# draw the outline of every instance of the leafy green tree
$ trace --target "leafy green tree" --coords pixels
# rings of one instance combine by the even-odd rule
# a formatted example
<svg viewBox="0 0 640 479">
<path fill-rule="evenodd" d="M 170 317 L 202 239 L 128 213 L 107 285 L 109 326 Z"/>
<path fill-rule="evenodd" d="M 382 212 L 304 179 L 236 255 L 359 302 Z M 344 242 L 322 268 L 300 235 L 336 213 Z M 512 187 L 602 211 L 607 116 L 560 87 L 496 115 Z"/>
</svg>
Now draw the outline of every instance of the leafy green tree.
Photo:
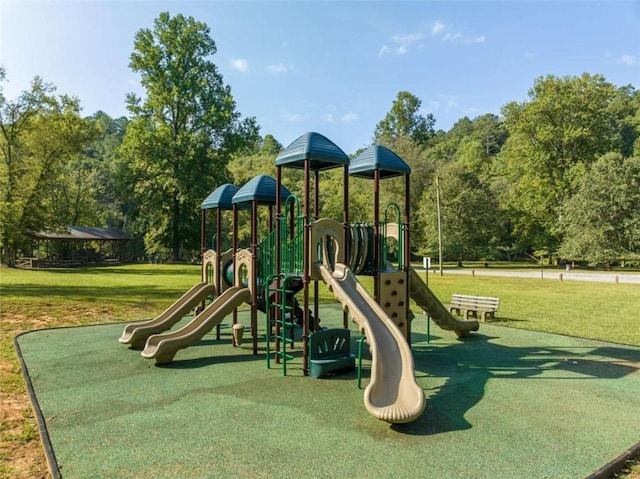
<svg viewBox="0 0 640 479">
<path fill-rule="evenodd" d="M 477 174 L 469 169 L 462 161 L 441 166 L 440 177 L 441 222 L 444 259 L 455 259 L 460 262 L 467 259 L 476 259 L 490 256 L 500 234 L 500 217 L 497 199 L 488 186 L 480 180 Z M 437 257 L 439 247 L 438 240 L 437 194 L 435 184 L 424 191 L 418 215 L 424 223 L 425 246 L 423 252 Z"/>
<path fill-rule="evenodd" d="M 422 169 L 428 172 L 416 204 L 418 225 L 423 225 L 424 229 L 420 234 L 416 243 L 424 251 L 433 252 L 434 239 L 433 235 L 435 212 L 432 207 L 435 203 L 433 179 L 436 174 L 451 178 L 447 180 L 447 184 L 455 184 L 463 188 L 465 195 L 467 187 L 481 187 L 483 195 L 489 198 L 492 214 L 497 214 L 493 208 L 495 201 L 493 163 L 508 135 L 502 119 L 492 114 L 485 114 L 472 120 L 467 117 L 460 118 L 448 132 L 440 132 L 432 138 L 430 145 L 423 153 Z M 483 250 L 486 256 L 489 248 L 494 250 L 509 242 L 508 235 L 501 234 L 499 238 L 492 237 L 490 245 L 486 242 L 486 238 L 482 237 L 476 241 L 473 231 L 469 231 L 469 239 L 477 246 L 469 245 L 468 252 Z M 492 222 L 497 223 L 497 215 Z M 435 237 L 437 252 L 437 233 Z M 423 201 L 427 197 L 427 204 Z M 507 231 L 503 227 L 500 231 Z M 472 192 L 472 197 L 477 192 Z M 456 196 L 455 191 L 451 191 Z"/>
<path fill-rule="evenodd" d="M 93 199 L 84 201 L 88 205 L 96 204 L 93 222 L 98 221 L 105 226 L 119 228 L 127 228 L 127 218 L 135 208 L 131 187 L 126 176 L 121 175 L 122 166 L 119 162 L 118 151 L 123 141 L 128 123 L 127 117 L 112 118 L 103 111 L 99 111 L 86 118 L 92 123 L 97 132 L 97 138 L 83 151 L 87 159 L 79 162 L 75 171 L 70 171 L 67 177 L 72 178 L 80 171 L 85 179 L 81 185 L 89 192 L 89 184 L 93 192 Z"/>
<path fill-rule="evenodd" d="M 273 155 L 275 160 L 275 158 L 284 148 L 283 145 L 277 141 L 273 135 L 267 134 L 262 141 L 260 149 L 260 153 L 265 154 Z"/>
<path fill-rule="evenodd" d="M 154 22 L 153 29 L 141 29 L 135 35 L 134 50 L 130 58 L 130 68 L 141 76 L 141 85 L 147 90 L 144 100 L 132 94 L 127 95 L 127 106 L 132 116 L 120 153 L 128 162 L 128 176 L 134 185 L 134 194 L 139 204 L 138 219 L 145 222 L 145 244 L 149 251 L 164 247 L 170 248 L 173 259 L 181 260 L 184 247 L 197 248 L 199 241 L 199 204 L 210 191 L 228 179 L 227 164 L 234 153 L 254 146 L 258 140 L 258 128 L 254 118 L 241 119 L 230 90 L 210 57 L 216 53 L 216 46 L 207 25 L 179 14 L 173 17 L 167 12 L 162 12 Z"/>
<path fill-rule="evenodd" d="M 77 225 L 100 226 L 104 224 L 102 219 L 106 211 L 105 205 L 99 199 L 105 194 L 104 187 L 100 180 L 100 164 L 94 160 L 78 154 L 62 165 L 48 192 L 44 195 L 58 224 L 63 225 Z"/>
<path fill-rule="evenodd" d="M 561 209 L 581 180 L 586 169 L 599 156 L 610 151 L 620 151 L 630 139 L 628 133 L 623 139 L 620 135 L 620 129 L 628 119 L 630 111 L 627 107 L 631 100 L 629 96 L 599 75 L 584 74 L 578 77 L 562 77 L 548 76 L 537 79 L 529 93 L 529 102 L 511 102 L 502 109 L 509 137 L 501 151 L 496 171 L 504 176 L 502 202 L 512 219 L 515 234 L 519 237 L 521 243 L 537 249 L 548 248 L 553 251 L 562 240 L 562 231 L 560 227 Z"/>
<path fill-rule="evenodd" d="M 580 182 L 577 191 L 562 207 L 562 221 L 565 234 L 559 253 L 565 258 L 606 264 L 610 267 L 612 262 L 640 259 L 640 157 L 623 158 L 620 153 L 609 153 L 598 159 L 589 169 Z"/>
<path fill-rule="evenodd" d="M 417 144 L 421 146 L 426 146 L 434 134 L 435 117 L 430 113 L 425 116 L 420 112 L 421 102 L 419 98 L 407 91 L 400 91 L 392 104 L 391 110 L 386 114 L 385 118 L 376 125 L 374 133 L 374 140 L 378 143 L 393 149 L 401 136 L 408 136 Z"/>
<path fill-rule="evenodd" d="M 81 157 L 84 149 L 94 138 L 95 132 L 90 123 L 80 117 L 80 107 L 78 99 L 63 95 L 57 97 L 53 86 L 36 77 L 33 81 L 29 90 L 22 92 L 15 101 L 9 101 L 0 93 L 0 240 L 2 247 L 2 262 L 9 265 L 13 262 L 19 249 L 26 249 L 29 243 L 28 232 L 48 229 L 54 229 L 68 225 L 69 216 L 62 214 L 57 202 L 60 197 L 60 183 L 67 180 L 64 173 L 70 163 Z M 0 82 L 4 80 L 4 69 L 0 73 Z"/>
</svg>

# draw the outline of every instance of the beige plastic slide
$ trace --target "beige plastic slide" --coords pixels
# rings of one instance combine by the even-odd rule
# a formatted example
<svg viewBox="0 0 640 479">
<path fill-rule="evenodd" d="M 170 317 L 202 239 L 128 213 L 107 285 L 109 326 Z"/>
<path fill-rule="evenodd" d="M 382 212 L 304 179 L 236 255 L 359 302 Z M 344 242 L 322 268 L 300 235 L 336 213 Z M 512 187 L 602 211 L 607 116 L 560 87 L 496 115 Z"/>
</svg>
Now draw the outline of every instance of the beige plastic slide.
<svg viewBox="0 0 640 479">
<path fill-rule="evenodd" d="M 367 337 L 372 357 L 371 379 L 364 393 L 364 402 L 367 409 L 375 418 L 391 423 L 406 423 L 414 420 L 421 415 L 425 407 L 424 391 L 416 384 L 413 357 L 410 347 L 401 332 L 383 310 L 368 293 L 348 267 L 341 263 L 337 263 L 334 272 L 324 265 L 318 265 L 324 280 Z"/>
<path fill-rule="evenodd" d="M 153 335 L 148 338 L 146 345 L 141 355 L 148 359 L 155 359 L 156 364 L 165 364 L 171 362 L 177 352 L 199 341 L 216 326 L 222 322 L 225 317 L 244 302 L 251 299 L 250 289 L 243 287 L 235 286 L 229 288 L 190 322 L 182 328 L 173 332 Z"/>
<path fill-rule="evenodd" d="M 121 343 L 130 345 L 134 348 L 142 348 L 149 336 L 163 332 L 171 328 L 201 302 L 214 293 L 215 289 L 214 285 L 208 284 L 205 282 L 200 282 L 195 285 L 161 314 L 155 318 L 142 322 L 133 323 L 126 326 L 119 340 Z"/>
<path fill-rule="evenodd" d="M 432 292 L 414 269 L 410 268 L 410 296 L 420 308 L 424 310 L 435 323 L 444 330 L 453 331 L 460 337 L 468 336 L 471 331 L 478 331 L 479 325 L 478 320 L 461 320 L 452 316 L 447 309 Z"/>
</svg>

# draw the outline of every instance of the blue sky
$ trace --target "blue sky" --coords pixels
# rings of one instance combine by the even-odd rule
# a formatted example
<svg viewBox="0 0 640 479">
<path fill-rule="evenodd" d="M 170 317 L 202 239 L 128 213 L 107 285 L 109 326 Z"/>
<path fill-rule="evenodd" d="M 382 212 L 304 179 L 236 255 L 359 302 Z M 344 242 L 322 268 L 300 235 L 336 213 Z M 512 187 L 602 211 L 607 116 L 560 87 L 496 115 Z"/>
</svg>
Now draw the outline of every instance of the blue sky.
<svg viewBox="0 0 640 479">
<path fill-rule="evenodd" d="M 8 81 L 4 85 L 4 95 L 12 100 L 37 74 L 56 86 L 58 93 L 78 96 L 86 116 L 100 109 L 114 117 L 127 115 L 124 99 L 127 92 L 142 94 L 137 77 L 128 67 L 135 31 L 151 27 L 161 10 L 189 15 L 209 26 L 219 52 L 211 58 L 231 88 L 242 116 L 256 116 L 262 135 L 271 133 L 285 146 L 307 130 L 323 133 L 349 154 L 371 142 L 376 123 L 385 116 L 398 92 L 405 89 L 421 99 L 423 112 L 435 115 L 437 129 L 448 130 L 460 117 L 499 112 L 508 101 L 524 101 L 536 78 L 550 73 L 557 76 L 602 73 L 610 83 L 640 87 L 640 1 L 447 1 L 326 1 L 231 1 L 61 1 L 0 0 L 0 62 L 7 70 Z"/>
</svg>

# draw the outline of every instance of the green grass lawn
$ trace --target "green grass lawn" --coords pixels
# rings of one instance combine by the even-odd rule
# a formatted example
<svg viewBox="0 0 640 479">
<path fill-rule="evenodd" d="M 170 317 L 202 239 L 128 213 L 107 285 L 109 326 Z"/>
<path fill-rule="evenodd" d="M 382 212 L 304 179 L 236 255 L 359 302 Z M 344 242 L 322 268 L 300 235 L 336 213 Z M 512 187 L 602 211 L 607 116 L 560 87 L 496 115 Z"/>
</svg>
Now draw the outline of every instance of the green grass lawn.
<svg viewBox="0 0 640 479">
<path fill-rule="evenodd" d="M 640 323 L 637 318 L 640 307 L 640 286 L 632 284 L 596 283 L 577 281 L 562 281 L 546 279 L 513 278 L 461 275 L 446 275 L 442 276 L 429 274 L 429 286 L 443 304 L 450 300 L 452 293 L 499 297 L 501 306 L 493 323 L 511 327 L 569 335 L 633 345 L 640 345 Z M 333 302 L 333 297 L 324 284 L 320 284 L 320 301 Z M 372 292 L 373 287 L 371 277 L 359 277 L 360 281 Z M 414 306 L 413 311 L 417 313 L 418 309 Z"/>
<path fill-rule="evenodd" d="M 486 262 L 487 266 L 491 269 L 519 271 L 528 270 L 539 271 L 541 267 L 539 263 L 532 260 L 528 261 L 490 261 Z M 594 266 L 576 265 L 573 271 L 580 272 L 615 272 L 616 274 L 635 273 L 639 272 L 640 268 L 627 266 L 626 267 L 618 266 L 614 266 L 611 271 L 605 271 Z M 476 261 L 464 261 L 462 267 L 466 269 L 474 269 L 479 270 L 485 268 L 485 261 L 474 260 Z M 544 263 L 543 268 L 550 271 L 564 271 L 566 266 L 558 265 L 551 265 Z M 459 269 L 457 262 L 443 262 L 443 269 Z M 440 268 L 437 260 L 432 259 L 431 266 L 431 270 Z M 423 268 L 423 261 L 415 262 L 411 263 L 414 268 Z"/>
<path fill-rule="evenodd" d="M 525 329 L 549 332 L 634 345 L 640 345 L 640 325 L 638 321 L 638 311 L 640 307 L 640 286 L 631 284 L 597 283 L 520 278 L 480 277 L 453 275 L 443 277 L 431 275 L 429 279 L 429 285 L 435 294 L 444 302 L 448 301 L 452 293 L 460 293 L 499 297 L 501 304 L 495 320 L 498 324 Z"/>
<path fill-rule="evenodd" d="M 0 425 L 0 477 L 36 477 L 44 471 L 30 469 L 24 474 L 16 467 L 29 444 L 37 450 L 40 446 L 12 342 L 15 335 L 31 329 L 145 319 L 154 317 L 200 280 L 200 267 L 193 265 L 156 265 L 142 264 L 97 268 L 54 270 L 26 270 L 0 269 L 0 409 L 20 404 L 23 416 Z M 499 297 L 502 302 L 494 322 L 505 326 L 570 335 L 640 346 L 640 324 L 637 317 L 640 306 L 640 286 L 631 284 L 596 283 L 533 279 L 459 275 L 429 275 L 429 286 L 442 302 L 446 303 L 454 292 Z M 321 302 L 334 302 L 333 296 L 324 284 L 320 284 L 319 297 Z M 372 289 L 371 278 L 359 278 L 368 289 Z"/>
</svg>

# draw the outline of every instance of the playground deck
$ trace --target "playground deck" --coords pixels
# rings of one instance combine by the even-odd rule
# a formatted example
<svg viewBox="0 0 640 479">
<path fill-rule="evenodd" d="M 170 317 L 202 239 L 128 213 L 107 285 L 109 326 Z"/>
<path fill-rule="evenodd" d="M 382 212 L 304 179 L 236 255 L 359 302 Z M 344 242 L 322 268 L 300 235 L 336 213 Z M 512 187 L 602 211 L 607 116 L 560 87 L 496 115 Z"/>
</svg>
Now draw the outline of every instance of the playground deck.
<svg viewBox="0 0 640 479">
<path fill-rule="evenodd" d="M 140 356 L 139 352 L 117 344 L 123 324 L 35 331 L 16 338 L 46 429 L 46 440 L 63 478 L 119 477 L 196 478 L 229 477 L 265 478 L 332 477 L 581 478 L 589 475 L 640 441 L 640 420 L 637 414 L 637 392 L 640 388 L 640 348 L 483 324 L 480 330 L 459 341 L 453 333 L 431 327 L 432 339 L 427 343 L 425 317 L 419 314 L 413 322 L 413 347 L 417 382 L 425 392 L 428 405 L 418 421 L 394 426 L 371 418 L 363 405 L 363 391 L 356 388 L 356 372 L 319 380 L 302 376 L 300 355 L 288 364 L 286 378 L 278 368 L 267 369 L 264 354 L 252 355 L 250 347 L 232 348 L 230 325 L 224 324 L 220 342 L 211 333 L 198 344 L 179 352 L 170 365 L 158 366 Z M 342 316 L 339 304 L 321 307 L 323 326 L 340 325 Z M 352 322 L 353 352 L 359 335 Z M 365 368 L 363 385 L 369 381 Z"/>
</svg>

